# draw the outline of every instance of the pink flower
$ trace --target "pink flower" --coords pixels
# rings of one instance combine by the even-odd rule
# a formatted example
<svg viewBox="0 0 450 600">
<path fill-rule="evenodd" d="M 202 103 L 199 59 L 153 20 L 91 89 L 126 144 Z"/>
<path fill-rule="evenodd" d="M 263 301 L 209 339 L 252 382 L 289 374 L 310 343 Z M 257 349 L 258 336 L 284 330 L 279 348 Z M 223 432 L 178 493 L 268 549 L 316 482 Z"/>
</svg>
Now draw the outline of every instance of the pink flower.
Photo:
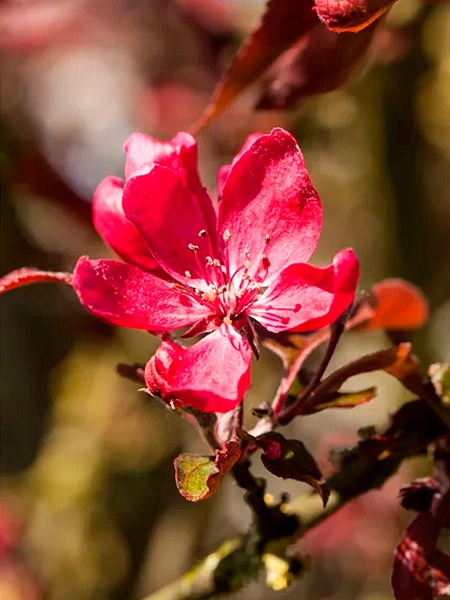
<svg viewBox="0 0 450 600">
<path fill-rule="evenodd" d="M 189 349 L 165 341 L 145 371 L 150 389 L 157 387 L 164 397 L 207 411 L 227 412 L 240 402 L 249 385 L 252 350 L 256 352 L 255 322 L 272 332 L 316 329 L 332 322 L 352 303 L 359 271 L 357 259 L 350 249 L 340 252 L 329 267 L 319 268 L 306 264 L 317 244 L 322 220 L 320 200 L 309 178 L 301 152 L 294 138 L 283 129 L 275 129 L 270 134 L 252 138 L 227 171 L 221 171 L 221 195 L 217 212 L 198 176 L 196 143 L 190 135 L 181 132 L 170 143 L 163 143 L 143 134 L 133 134 L 126 144 L 125 184 L 110 176 L 99 185 L 94 198 L 94 222 L 97 230 L 124 261 L 80 259 L 74 271 L 73 284 L 81 302 L 91 313 L 114 325 L 157 332 L 169 331 L 191 326 L 185 336 L 209 333 Z"/>
</svg>

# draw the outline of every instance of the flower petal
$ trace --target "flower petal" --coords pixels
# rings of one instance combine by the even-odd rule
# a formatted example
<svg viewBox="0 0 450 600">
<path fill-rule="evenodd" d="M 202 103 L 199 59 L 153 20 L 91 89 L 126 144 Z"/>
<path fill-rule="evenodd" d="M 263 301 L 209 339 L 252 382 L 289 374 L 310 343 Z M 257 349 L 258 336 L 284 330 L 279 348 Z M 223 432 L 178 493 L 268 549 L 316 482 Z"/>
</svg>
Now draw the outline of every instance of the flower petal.
<svg viewBox="0 0 450 600">
<path fill-rule="evenodd" d="M 188 349 L 182 349 L 178 352 L 173 352 L 173 360 L 170 365 L 163 361 L 153 362 L 152 369 L 146 367 L 146 381 L 154 386 L 155 382 L 154 368 L 158 366 L 157 381 L 165 399 L 177 400 L 183 405 L 188 405 L 207 412 L 227 412 L 233 409 L 242 399 L 250 384 L 250 373 L 252 352 L 246 341 L 230 326 L 222 325 L 219 329 L 208 335 Z M 160 372 L 163 364 L 166 372 Z"/>
<path fill-rule="evenodd" d="M 126 216 L 137 228 L 146 239 L 153 255 L 163 269 L 172 275 L 175 279 L 192 286 L 205 288 L 205 281 L 210 281 L 215 272 L 212 267 L 207 267 L 207 257 L 220 258 L 215 242 L 216 234 L 207 221 L 198 198 L 184 183 L 178 174 L 168 168 L 158 165 L 153 165 L 140 168 L 125 184 L 123 199 L 123 206 Z"/>
<path fill-rule="evenodd" d="M 95 192 L 93 202 L 93 220 L 96 230 L 105 241 L 117 254 L 122 259 L 141 268 L 161 277 L 168 277 L 153 257 L 146 241 L 131 222 L 125 216 L 122 206 L 122 181 L 116 177 L 108 176 L 100 183 Z"/>
<path fill-rule="evenodd" d="M 204 187 L 201 183 L 197 170 L 198 153 L 196 140 L 189 133 L 181 132 L 168 142 L 162 142 L 152 137 L 142 133 L 135 133 L 131 135 L 124 145 L 124 149 L 127 154 L 125 173 L 127 179 L 140 168 L 144 165 L 158 164 L 166 167 L 177 173 L 185 184 L 197 198 L 212 235 L 216 238 L 216 216 L 214 207 Z"/>
<path fill-rule="evenodd" d="M 190 324 L 209 315 L 209 309 L 181 290 L 179 285 L 167 282 L 134 266 L 112 260 L 91 260 L 82 256 L 76 265 L 73 276 L 73 285 L 83 306 L 96 316 L 112 324 L 130 328 L 157 331 L 173 330 Z"/>
<path fill-rule="evenodd" d="M 192 170 L 196 171 L 197 163 L 197 145 L 195 139 L 189 134 L 182 132 L 178 134 L 170 141 L 166 142 L 162 142 L 144 133 L 136 132 L 131 135 L 124 144 L 124 149 L 126 156 L 125 176 L 128 178 L 138 169 L 145 164 L 150 164 L 157 163 L 171 168 L 175 170 L 187 171 Z"/>
<path fill-rule="evenodd" d="M 359 262 L 351 249 L 341 251 L 335 257 L 331 266 L 320 268 L 305 264 L 292 264 L 282 271 L 277 279 L 254 304 L 247 313 L 254 318 L 271 332 L 279 332 L 284 330 L 305 331 L 316 329 L 328 325 L 334 321 L 349 307 L 353 300 L 359 275 Z"/>
<path fill-rule="evenodd" d="M 232 167 L 242 155 L 245 152 L 249 149 L 258 138 L 265 134 L 255 132 L 255 133 L 249 135 L 242 146 L 238 153 L 234 157 L 231 164 L 227 164 L 222 166 L 218 171 L 217 176 L 217 193 L 219 197 L 222 192 L 226 179 Z"/>
<path fill-rule="evenodd" d="M 268 285 L 286 265 L 307 261 L 316 247 L 321 230 L 322 212 L 320 200 L 309 178 L 301 151 L 292 135 L 281 129 L 275 129 L 268 135 L 261 136 L 233 165 L 227 177 L 219 207 L 219 233 L 231 238 L 227 243 L 229 256 L 230 270 L 234 271 L 249 260 L 251 265 L 249 274 L 254 276 L 263 267 L 269 267 L 263 278 Z"/>
</svg>

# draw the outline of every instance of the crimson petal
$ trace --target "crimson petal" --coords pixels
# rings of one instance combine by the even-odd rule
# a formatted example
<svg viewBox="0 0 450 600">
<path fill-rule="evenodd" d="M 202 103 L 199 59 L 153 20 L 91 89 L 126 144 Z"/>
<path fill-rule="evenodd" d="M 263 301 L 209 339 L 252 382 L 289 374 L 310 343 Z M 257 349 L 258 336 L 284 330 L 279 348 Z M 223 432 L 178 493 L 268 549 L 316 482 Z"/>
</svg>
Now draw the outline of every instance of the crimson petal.
<svg viewBox="0 0 450 600">
<path fill-rule="evenodd" d="M 152 256 L 148 244 L 132 223 L 126 217 L 123 211 L 122 204 L 123 183 L 119 178 L 108 176 L 100 183 L 95 192 L 93 202 L 93 220 L 96 230 L 105 241 L 117 254 L 122 259 L 141 268 L 161 277 L 168 277 Z"/>
<path fill-rule="evenodd" d="M 230 326 L 222 325 L 219 329 L 205 337 L 200 341 L 187 349 L 180 349 L 172 354 L 173 360 L 170 365 L 165 364 L 165 374 L 160 370 L 158 374 L 158 388 L 163 390 L 163 397 L 177 401 L 181 404 L 191 406 L 206 412 L 227 412 L 233 409 L 242 399 L 250 384 L 250 372 L 252 351 L 246 341 Z M 146 381 L 149 386 L 154 386 L 154 364 L 152 368 L 146 367 Z M 161 378 L 165 378 L 164 384 Z"/>
<path fill-rule="evenodd" d="M 253 133 L 248 136 L 245 141 L 238 153 L 234 157 L 231 164 L 227 164 L 222 166 L 218 171 L 217 176 L 217 193 L 220 198 L 221 194 L 227 177 L 229 173 L 231 168 L 237 161 L 253 144 L 260 137 L 265 134 L 259 133 Z"/>
<path fill-rule="evenodd" d="M 155 258 L 164 270 L 171 274 L 174 278 L 191 286 L 205 288 L 205 283 L 213 274 L 213 269 L 206 266 L 208 258 L 220 258 L 215 242 L 216 234 L 205 217 L 199 198 L 183 182 L 179 175 L 167 168 L 159 165 L 144 167 L 137 171 L 125 184 L 123 200 L 123 207 L 126 215 L 146 239 Z M 208 198 L 211 208 L 213 202 Z"/>
<path fill-rule="evenodd" d="M 186 326 L 208 315 L 209 309 L 184 293 L 178 284 L 169 283 L 132 265 L 112 260 L 91 260 L 82 256 L 75 267 L 73 278 L 73 285 L 83 306 L 96 316 L 112 324 L 129 328 L 156 331 L 172 330 Z"/>
<path fill-rule="evenodd" d="M 149 164 L 157 163 L 181 171 L 196 170 L 197 156 L 197 147 L 195 139 L 189 134 L 180 132 L 170 142 L 163 142 L 143 133 L 137 132 L 132 134 L 124 144 L 124 149 L 126 156 L 125 176 L 128 178 L 138 169 L 145 164 Z"/>
<path fill-rule="evenodd" d="M 268 267 L 265 283 L 269 284 L 286 265 L 307 261 L 316 247 L 320 233 L 322 220 L 321 203 L 307 172 L 302 154 L 293 136 L 281 129 L 275 129 L 268 135 L 260 136 L 231 168 L 225 183 L 219 209 L 219 232 L 228 239 L 229 266 L 232 272 L 249 260 L 251 264 L 249 274 L 254 277 L 262 266 Z"/>
<path fill-rule="evenodd" d="M 334 257 L 333 264 L 321 269 L 308 264 L 299 264 L 291 265 L 281 272 L 277 279 L 255 303 L 248 311 L 249 315 L 253 317 L 271 332 L 277 332 L 285 330 L 306 331 L 316 329 L 328 325 L 337 319 L 350 305 L 353 301 L 359 274 L 359 262 L 351 249 L 341 251 Z"/>
</svg>

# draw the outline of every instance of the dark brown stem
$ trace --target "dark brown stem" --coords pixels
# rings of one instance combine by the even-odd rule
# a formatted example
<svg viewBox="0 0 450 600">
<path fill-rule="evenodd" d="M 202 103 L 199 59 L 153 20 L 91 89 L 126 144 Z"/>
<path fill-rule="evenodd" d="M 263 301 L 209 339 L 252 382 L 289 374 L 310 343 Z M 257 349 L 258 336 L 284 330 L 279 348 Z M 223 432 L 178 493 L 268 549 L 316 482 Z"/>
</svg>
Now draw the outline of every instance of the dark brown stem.
<svg viewBox="0 0 450 600">
<path fill-rule="evenodd" d="M 325 371 L 335 351 L 341 336 L 345 329 L 345 325 L 348 315 L 344 314 L 331 326 L 331 334 L 322 360 L 316 372 L 310 381 L 294 402 L 284 409 L 278 416 L 277 421 L 279 425 L 287 425 L 292 419 L 301 414 L 315 388 L 318 386 Z"/>
</svg>

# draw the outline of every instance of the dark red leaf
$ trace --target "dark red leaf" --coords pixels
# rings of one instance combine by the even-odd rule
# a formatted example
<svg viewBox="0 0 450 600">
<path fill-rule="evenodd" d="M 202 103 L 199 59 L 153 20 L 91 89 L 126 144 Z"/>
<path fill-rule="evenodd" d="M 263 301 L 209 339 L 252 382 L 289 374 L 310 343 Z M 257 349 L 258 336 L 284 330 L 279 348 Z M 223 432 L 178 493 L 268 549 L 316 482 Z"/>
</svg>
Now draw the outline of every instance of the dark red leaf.
<svg viewBox="0 0 450 600">
<path fill-rule="evenodd" d="M 357 34 L 349 33 L 337 33 L 329 30 L 321 23 L 317 23 L 312 30 L 291 49 L 277 61 L 269 77 L 269 82 L 256 107 L 260 109 L 282 109 L 292 107 L 300 100 L 306 97 L 331 91 L 337 89 L 345 83 L 364 59 L 375 32 L 377 23 Z"/>
<path fill-rule="evenodd" d="M 206 109 L 192 129 L 198 131 L 224 111 L 240 92 L 256 80 L 271 64 L 279 56 L 303 35 L 308 32 L 317 20 L 317 16 L 313 11 L 312 0 L 269 0 L 260 25 L 250 36 L 236 54 L 230 66 L 217 84 L 210 102 Z"/>
<path fill-rule="evenodd" d="M 314 0 L 317 13 L 319 17 L 330 30 L 341 32 L 356 32 L 361 31 L 383 15 L 391 6 L 396 0 Z"/>
<path fill-rule="evenodd" d="M 417 479 L 409 484 L 402 486 L 399 495 L 401 499 L 401 505 L 407 510 L 414 510 L 418 512 L 427 512 L 431 507 L 433 499 L 440 488 L 439 484 L 433 477 L 426 477 Z"/>
<path fill-rule="evenodd" d="M 330 491 L 315 460 L 306 448 L 303 443 L 297 440 L 288 440 L 278 432 L 268 432 L 256 438 L 257 443 L 263 452 L 261 459 L 265 467 L 273 474 L 284 479 L 288 478 L 307 483 L 316 489 L 320 495 L 325 506 L 330 495 Z"/>
<path fill-rule="evenodd" d="M 450 593 L 450 556 L 441 551 L 437 546 L 440 532 L 448 518 L 450 510 L 450 490 L 444 494 L 435 508 L 416 517 L 405 531 L 396 549 L 392 579 L 392 585 L 396 600 L 435 600 L 440 597 L 448 597 Z"/>
<path fill-rule="evenodd" d="M 415 400 L 404 405 L 396 412 L 388 429 L 381 434 L 374 434 L 367 439 L 361 441 L 359 445 L 361 453 L 371 460 L 377 460 L 388 455 L 409 456 L 426 451 L 427 447 L 449 431 L 427 402 L 420 400 Z"/>
</svg>

